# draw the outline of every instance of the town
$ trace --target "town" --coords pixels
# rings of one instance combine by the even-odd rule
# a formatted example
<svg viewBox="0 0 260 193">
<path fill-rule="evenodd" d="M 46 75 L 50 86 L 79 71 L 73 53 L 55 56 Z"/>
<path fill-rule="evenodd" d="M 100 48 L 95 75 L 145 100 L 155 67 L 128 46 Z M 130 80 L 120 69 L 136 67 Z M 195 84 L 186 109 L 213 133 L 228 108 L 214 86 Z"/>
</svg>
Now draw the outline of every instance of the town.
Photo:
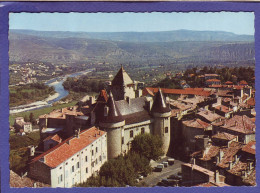
<svg viewBox="0 0 260 193">
<path fill-rule="evenodd" d="M 40 144 L 30 144 L 27 148 L 28 159 L 26 163 L 26 172 L 20 177 L 11 170 L 11 186 L 18 187 L 24 184 L 31 187 L 116 186 L 198 186 L 204 187 L 243 186 L 256 186 L 255 134 L 256 130 L 255 119 L 255 89 L 253 83 L 255 77 L 250 77 L 250 83 L 245 80 L 240 80 L 234 75 L 230 76 L 229 81 L 223 81 L 218 73 L 205 73 L 197 76 L 192 72 L 166 73 L 167 81 L 180 80 L 179 88 L 164 88 L 163 84 L 156 86 L 148 87 L 142 82 L 133 80 L 122 65 L 115 76 L 111 75 L 112 81 L 106 83 L 105 87 L 99 91 L 98 96 L 87 96 L 80 100 L 73 106 L 56 109 L 49 113 L 40 115 L 37 121 L 38 131 L 33 131 L 32 124 L 22 117 L 15 118 L 14 129 L 17 134 L 22 136 L 34 132 L 40 132 Z M 119 161 L 128 160 L 131 155 L 136 156 L 146 164 L 147 159 L 149 168 L 143 166 L 136 170 L 131 177 L 120 180 L 116 178 L 109 179 L 110 183 L 103 181 L 108 181 L 108 175 L 115 175 L 116 171 L 109 170 L 108 165 Z M 139 140 L 149 139 L 153 142 L 153 136 L 157 136 L 155 146 L 151 153 L 143 159 L 138 153 L 142 147 L 137 145 Z M 151 156 L 159 147 L 160 153 Z M 136 165 L 143 164 L 136 161 Z M 139 143 L 145 144 L 144 140 Z M 100 182 L 94 184 L 95 180 Z M 149 151 L 141 149 L 145 152 Z"/>
</svg>

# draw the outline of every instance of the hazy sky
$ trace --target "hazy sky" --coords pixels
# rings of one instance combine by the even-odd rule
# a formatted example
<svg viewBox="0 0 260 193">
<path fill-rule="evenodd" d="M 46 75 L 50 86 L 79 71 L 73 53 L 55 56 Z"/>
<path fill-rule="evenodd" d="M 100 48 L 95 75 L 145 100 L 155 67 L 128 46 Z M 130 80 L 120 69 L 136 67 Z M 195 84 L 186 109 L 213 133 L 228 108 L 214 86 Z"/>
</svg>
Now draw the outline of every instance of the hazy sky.
<svg viewBox="0 0 260 193">
<path fill-rule="evenodd" d="M 73 31 L 96 32 L 114 32 L 135 31 L 139 32 L 154 31 L 165 31 L 183 29 L 193 30 L 226 31 L 238 34 L 245 34 L 254 35 L 254 12 L 214 12 L 204 13 L 200 12 L 180 13 L 175 12 L 171 13 L 162 13 L 158 12 L 148 13 L 132 13 L 126 12 L 128 13 L 10 13 L 9 18 L 10 29 L 28 29 L 44 31 Z"/>
</svg>

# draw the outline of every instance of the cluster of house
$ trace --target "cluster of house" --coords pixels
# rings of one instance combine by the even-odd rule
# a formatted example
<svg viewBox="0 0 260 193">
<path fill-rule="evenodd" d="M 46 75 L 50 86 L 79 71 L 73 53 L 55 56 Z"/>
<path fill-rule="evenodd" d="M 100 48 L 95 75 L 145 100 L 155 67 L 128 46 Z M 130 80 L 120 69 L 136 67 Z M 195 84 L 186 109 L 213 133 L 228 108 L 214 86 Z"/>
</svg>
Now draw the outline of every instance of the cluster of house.
<svg viewBox="0 0 260 193">
<path fill-rule="evenodd" d="M 133 81 L 122 66 L 111 83 L 109 90 L 101 90 L 98 98 L 92 97 L 79 101 L 78 106 L 60 109 L 39 117 L 39 123 L 41 138 L 41 143 L 36 147 L 31 146 L 28 148 L 31 158 L 29 164 L 29 177 L 55 187 L 71 187 L 76 184 L 84 182 L 92 175 L 96 175 L 103 164 L 108 160 L 116 157 L 121 154 L 126 154 L 131 148 L 132 141 L 136 135 L 147 133 L 160 136 L 163 142 L 163 150 L 165 155 L 172 155 L 177 157 L 183 155 L 193 159 L 193 164 L 183 165 L 183 176 L 187 176 L 187 185 L 195 185 L 217 181 L 213 184 L 226 183 L 232 185 L 248 184 L 253 185 L 251 178 L 255 175 L 255 160 L 253 152 L 249 150 L 255 143 L 255 128 L 254 93 L 250 87 L 230 90 L 196 88 L 176 89 L 153 88 L 149 87 L 142 89 L 138 86 L 138 82 Z M 207 171 L 208 177 L 196 180 L 195 170 Z"/>
<path fill-rule="evenodd" d="M 16 119 L 15 117 L 14 127 L 9 129 L 13 129 L 17 134 L 18 135 L 22 136 L 25 135 L 27 134 L 25 133 L 29 133 L 33 131 L 32 127 L 32 123 L 30 122 L 25 122 L 23 117 L 17 117 Z"/>
<path fill-rule="evenodd" d="M 187 186 L 222 186 L 231 185 L 235 186 L 244 185 L 256 186 L 255 176 L 256 178 L 255 166 L 256 162 L 255 157 L 255 131 L 256 127 L 255 122 L 255 94 L 251 87 L 247 85 L 242 85 L 239 87 L 233 87 L 232 89 L 220 88 L 216 89 L 206 88 L 166 89 L 162 89 L 163 93 L 167 96 L 167 101 L 170 105 L 172 114 L 171 119 L 172 130 L 171 141 L 171 146 L 173 149 L 173 154 L 177 157 L 186 156 L 187 160 L 192 159 L 191 163 L 183 164 L 182 169 L 183 180 L 182 185 Z M 156 88 L 145 88 L 143 95 L 153 95 L 159 90 Z"/>
</svg>

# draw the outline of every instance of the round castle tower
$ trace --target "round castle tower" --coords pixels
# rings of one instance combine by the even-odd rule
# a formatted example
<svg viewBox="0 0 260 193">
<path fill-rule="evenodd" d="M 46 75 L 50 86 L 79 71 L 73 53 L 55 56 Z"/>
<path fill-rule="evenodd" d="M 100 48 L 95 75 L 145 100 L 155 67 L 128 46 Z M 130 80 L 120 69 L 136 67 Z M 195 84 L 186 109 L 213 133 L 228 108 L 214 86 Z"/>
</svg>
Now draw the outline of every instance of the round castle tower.
<svg viewBox="0 0 260 193">
<path fill-rule="evenodd" d="M 164 97 L 160 88 L 155 97 L 155 98 L 151 111 L 154 118 L 153 133 L 160 136 L 163 142 L 163 148 L 164 154 L 165 156 L 168 152 L 169 147 L 170 143 L 170 123 L 171 109 L 167 105 Z"/>
<path fill-rule="evenodd" d="M 105 105 L 104 110 L 103 116 L 100 121 L 99 126 L 107 132 L 107 143 L 108 159 L 114 158 L 121 154 L 122 152 L 122 134 L 123 128 L 125 125 L 125 121 L 121 115 L 120 115 L 115 103 L 112 92 L 110 92 L 109 97 L 107 103 L 107 105 Z"/>
</svg>

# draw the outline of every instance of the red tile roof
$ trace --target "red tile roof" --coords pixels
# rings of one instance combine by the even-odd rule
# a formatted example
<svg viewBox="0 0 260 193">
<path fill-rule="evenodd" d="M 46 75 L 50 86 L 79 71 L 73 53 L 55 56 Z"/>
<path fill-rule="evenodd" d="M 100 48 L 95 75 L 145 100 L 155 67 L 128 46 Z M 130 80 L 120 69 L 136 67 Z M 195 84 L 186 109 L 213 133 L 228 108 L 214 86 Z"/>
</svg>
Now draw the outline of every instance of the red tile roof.
<svg viewBox="0 0 260 193">
<path fill-rule="evenodd" d="M 165 94 L 177 94 L 182 95 L 180 94 L 187 95 L 192 95 L 205 96 L 207 97 L 211 95 L 211 93 L 210 91 L 206 91 L 202 88 L 193 88 L 179 89 L 175 89 L 161 88 L 162 92 Z M 150 93 L 156 93 L 158 92 L 158 88 L 146 87 L 143 91 L 143 95 L 146 96 L 148 94 L 152 95 L 153 96 L 155 95 Z"/>
<path fill-rule="evenodd" d="M 246 103 L 251 106 L 255 106 L 255 98 L 250 98 L 249 101 L 248 99 Z"/>
<path fill-rule="evenodd" d="M 46 141 L 51 139 L 59 143 L 60 143 L 62 139 L 60 137 L 58 134 L 56 134 L 52 136 L 49 136 L 42 141 Z"/>
<path fill-rule="evenodd" d="M 44 153 L 36 157 L 32 160 L 30 164 L 35 162 L 41 159 L 42 158 L 44 158 L 44 163 L 48 166 L 52 168 L 56 167 L 87 146 L 106 133 L 106 132 L 100 130 L 95 127 L 92 127 L 81 132 L 79 136 L 79 138 L 75 137 L 71 137 Z"/>
<path fill-rule="evenodd" d="M 228 141 L 233 139 L 237 137 L 238 136 L 234 135 L 224 132 L 219 132 L 221 133 L 218 133 L 212 136 L 212 138 L 219 139 L 228 140 Z"/>
<path fill-rule="evenodd" d="M 220 82 L 220 80 L 218 79 L 208 79 L 210 80 L 206 80 L 206 82 Z"/>
<path fill-rule="evenodd" d="M 210 149 L 205 153 L 204 154 L 202 158 L 200 159 L 202 160 L 206 160 L 204 161 L 209 160 L 210 160 L 218 155 L 220 148 L 220 147 L 212 145 L 208 148 Z"/>
<path fill-rule="evenodd" d="M 238 83 L 241 85 L 248 85 L 248 83 L 244 80 L 243 80 Z"/>
<path fill-rule="evenodd" d="M 256 152 L 255 148 L 256 150 L 256 141 L 250 141 L 249 143 L 245 145 L 242 149 L 242 151 L 252 154 L 254 154 L 254 156 Z"/>
<path fill-rule="evenodd" d="M 99 95 L 97 101 L 103 102 L 107 102 L 108 98 L 106 90 L 101 90 Z"/>
<path fill-rule="evenodd" d="M 225 113 L 232 112 L 233 110 L 233 109 L 223 105 L 218 105 L 220 106 L 216 106 L 215 109 L 219 110 Z"/>
<path fill-rule="evenodd" d="M 226 121 L 222 127 L 230 130 L 245 134 L 250 134 L 255 133 L 255 130 L 256 126 L 254 122 L 248 117 L 245 115 L 242 116 L 236 115 L 232 118 L 227 120 Z"/>
<path fill-rule="evenodd" d="M 211 125 L 199 119 L 192 119 L 194 120 L 189 120 L 183 121 L 183 124 L 189 127 L 191 127 L 205 129 Z"/>
<path fill-rule="evenodd" d="M 232 83 L 234 82 L 228 81 L 226 82 L 225 83 L 225 84 L 230 85 L 234 84 Z"/>
<path fill-rule="evenodd" d="M 230 147 L 224 148 L 220 151 L 223 151 L 224 155 L 221 160 L 219 164 L 218 165 L 219 167 L 226 168 L 229 166 L 229 162 L 234 161 L 235 159 L 234 157 L 241 148 L 242 148 L 242 144 L 238 142 L 231 142 L 229 146 Z"/>
</svg>

